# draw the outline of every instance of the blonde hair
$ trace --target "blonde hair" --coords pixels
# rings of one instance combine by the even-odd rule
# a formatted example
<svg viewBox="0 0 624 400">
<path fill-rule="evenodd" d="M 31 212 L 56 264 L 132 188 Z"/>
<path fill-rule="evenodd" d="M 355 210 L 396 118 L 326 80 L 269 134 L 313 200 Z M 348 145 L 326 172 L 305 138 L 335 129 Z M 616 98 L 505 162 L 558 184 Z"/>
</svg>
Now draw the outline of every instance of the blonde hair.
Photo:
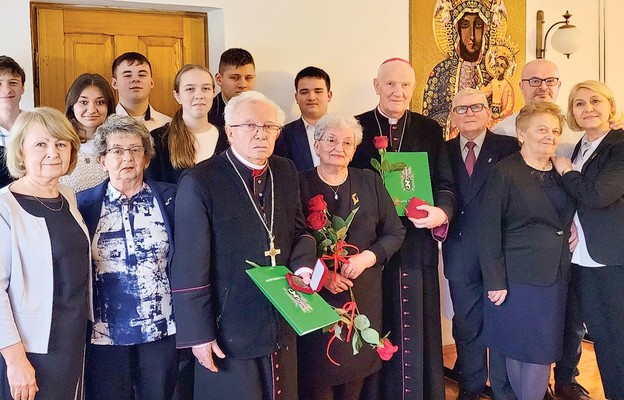
<svg viewBox="0 0 624 400">
<path fill-rule="evenodd" d="M 183 107 L 181 106 L 174 115 L 170 124 L 166 139 L 169 147 L 169 156 L 173 167 L 177 169 L 184 169 L 189 168 L 195 165 L 195 158 L 197 150 L 195 147 L 195 136 L 186 126 L 183 120 Z M 210 72 L 206 67 L 195 64 L 185 64 L 177 73 L 174 80 L 174 91 L 179 94 L 180 92 L 180 85 L 182 76 L 187 72 L 193 70 L 200 70 L 208 73 L 212 82 L 213 90 L 215 89 L 215 83 L 214 78 Z M 212 101 L 212 99 L 207 99 L 207 101 Z"/>
<path fill-rule="evenodd" d="M 601 82 L 593 80 L 588 80 L 575 84 L 570 92 L 568 99 L 568 109 L 567 114 L 568 124 L 573 131 L 583 131 L 584 129 L 579 126 L 574 116 L 573 109 L 575 95 L 579 89 L 588 89 L 601 95 L 608 100 L 610 107 L 610 112 L 609 117 L 610 119 L 616 115 L 616 106 L 613 93 L 608 86 Z"/>
<path fill-rule="evenodd" d="M 55 139 L 62 140 L 69 142 L 71 146 L 70 160 L 69 167 L 65 174 L 70 174 L 74 169 L 77 163 L 78 151 L 80 144 L 80 139 L 69 120 L 59 111 L 50 107 L 38 107 L 31 111 L 22 111 L 11 128 L 10 140 L 7 146 L 6 157 L 7 168 L 12 177 L 17 179 L 25 176 L 27 172 L 24 162 L 24 150 L 23 146 L 25 138 L 28 132 L 33 125 L 38 124 L 42 126 L 47 133 Z"/>
</svg>

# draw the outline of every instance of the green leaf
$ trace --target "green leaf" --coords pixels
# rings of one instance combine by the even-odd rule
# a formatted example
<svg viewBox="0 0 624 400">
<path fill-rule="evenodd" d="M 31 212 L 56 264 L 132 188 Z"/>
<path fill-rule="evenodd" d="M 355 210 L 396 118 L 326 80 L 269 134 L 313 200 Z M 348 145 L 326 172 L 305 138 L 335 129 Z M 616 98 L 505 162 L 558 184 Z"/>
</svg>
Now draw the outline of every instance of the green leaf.
<svg viewBox="0 0 624 400">
<path fill-rule="evenodd" d="M 406 166 L 406 164 L 402 162 L 398 162 L 400 163 L 393 163 L 391 166 L 391 172 L 395 172 L 402 171 Z"/>
<path fill-rule="evenodd" d="M 341 217 L 334 215 L 332 218 L 332 227 L 336 230 L 338 230 L 342 228 L 346 225 L 344 219 L 341 218 Z"/>
<path fill-rule="evenodd" d="M 346 226 L 345 226 L 336 231 L 336 235 L 339 240 L 343 240 L 345 239 L 348 227 Z"/>
<path fill-rule="evenodd" d="M 345 309 L 341 308 L 334 308 L 334 311 L 336 311 L 338 315 L 348 315 L 348 313 Z"/>
<path fill-rule="evenodd" d="M 347 229 L 347 231 L 349 227 L 354 218 L 355 215 L 358 211 L 360 207 L 358 207 L 351 211 L 351 212 L 347 218 L 346 218 L 345 222 Z"/>
<path fill-rule="evenodd" d="M 353 331 L 352 343 L 353 355 L 357 355 L 359 352 L 360 347 L 361 349 L 362 344 L 358 334 L 357 331 Z"/>
<path fill-rule="evenodd" d="M 380 338 L 379 334 L 375 329 L 371 328 L 365 328 L 367 329 L 362 330 L 361 335 L 362 339 L 368 343 L 373 345 L 377 345 L 377 347 L 380 343 Z"/>
<path fill-rule="evenodd" d="M 384 159 L 382 162 L 381 166 L 383 171 L 386 172 L 390 172 L 390 170 L 391 170 L 389 161 Z"/>
<path fill-rule="evenodd" d="M 329 239 L 325 239 L 321 242 L 321 246 L 324 247 L 330 246 L 332 243 L 333 242 Z"/>
<path fill-rule="evenodd" d="M 334 329 L 334 336 L 338 339 L 342 341 L 343 340 L 341 336 L 342 330 L 341 326 L 337 323 L 336 322 Z"/>
<path fill-rule="evenodd" d="M 378 160 L 372 157 L 370 162 L 373 168 L 378 171 L 381 172 L 381 166 Z"/>
<path fill-rule="evenodd" d="M 344 322 L 347 326 L 351 325 L 351 323 L 350 319 L 346 316 L 342 315 L 344 316 L 340 316 L 342 322 Z"/>
<path fill-rule="evenodd" d="M 362 331 L 370 327 L 370 322 L 367 316 L 362 314 L 355 316 L 354 323 L 356 328 Z"/>
</svg>

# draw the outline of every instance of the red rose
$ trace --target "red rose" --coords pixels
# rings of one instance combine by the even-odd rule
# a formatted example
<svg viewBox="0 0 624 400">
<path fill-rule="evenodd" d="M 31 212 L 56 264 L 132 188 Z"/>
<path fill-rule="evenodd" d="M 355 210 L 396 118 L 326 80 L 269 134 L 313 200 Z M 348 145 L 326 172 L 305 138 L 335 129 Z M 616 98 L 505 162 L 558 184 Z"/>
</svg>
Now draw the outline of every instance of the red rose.
<svg viewBox="0 0 624 400">
<path fill-rule="evenodd" d="M 374 145 L 375 149 L 379 150 L 382 149 L 386 149 L 388 146 L 388 137 L 381 135 L 379 135 L 374 137 Z"/>
<path fill-rule="evenodd" d="M 428 216 L 428 212 L 424 210 L 420 210 L 415 208 L 424 204 L 429 204 L 423 200 L 416 197 L 413 197 L 410 201 L 406 210 L 406 216 L 409 217 L 419 219 L 424 218 Z"/>
<path fill-rule="evenodd" d="M 313 230 L 319 230 L 323 228 L 324 227 L 327 220 L 326 214 L 322 211 L 317 211 L 310 213 L 306 219 L 306 223 L 309 228 Z"/>
<path fill-rule="evenodd" d="M 311 212 L 318 212 L 323 211 L 327 208 L 327 204 L 324 200 L 324 196 L 320 194 L 319 194 L 310 199 L 309 203 L 308 204 L 308 210 Z"/>
<path fill-rule="evenodd" d="M 382 360 L 387 361 L 391 359 L 394 353 L 398 351 L 398 346 L 392 345 L 392 344 L 389 339 L 385 338 L 387 339 L 383 339 L 383 346 L 377 346 L 376 350 L 379 356 Z"/>
</svg>

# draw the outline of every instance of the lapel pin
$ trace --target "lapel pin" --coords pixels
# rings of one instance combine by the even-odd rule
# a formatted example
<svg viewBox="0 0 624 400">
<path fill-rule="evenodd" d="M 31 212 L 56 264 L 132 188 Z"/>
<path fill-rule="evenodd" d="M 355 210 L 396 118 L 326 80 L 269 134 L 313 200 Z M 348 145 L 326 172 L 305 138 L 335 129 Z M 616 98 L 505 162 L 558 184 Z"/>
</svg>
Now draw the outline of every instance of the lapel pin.
<svg viewBox="0 0 624 400">
<path fill-rule="evenodd" d="M 171 203 L 172 199 L 171 197 L 167 199 L 165 203 L 166 207 L 167 206 Z"/>
<path fill-rule="evenodd" d="M 488 158 L 488 163 L 491 163 L 492 162 L 492 158 Z"/>
</svg>

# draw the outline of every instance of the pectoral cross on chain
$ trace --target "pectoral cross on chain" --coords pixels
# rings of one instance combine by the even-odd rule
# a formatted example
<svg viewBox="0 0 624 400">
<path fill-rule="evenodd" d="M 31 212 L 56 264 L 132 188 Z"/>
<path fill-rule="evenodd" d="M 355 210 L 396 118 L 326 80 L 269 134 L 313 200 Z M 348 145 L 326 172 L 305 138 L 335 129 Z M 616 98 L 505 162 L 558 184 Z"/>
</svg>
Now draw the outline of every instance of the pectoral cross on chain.
<svg viewBox="0 0 624 400">
<path fill-rule="evenodd" d="M 276 266 L 276 256 L 282 253 L 280 249 L 276 249 L 274 243 L 273 239 L 271 238 L 269 250 L 265 251 L 264 254 L 266 257 L 270 257 L 271 259 L 271 266 Z"/>
</svg>

